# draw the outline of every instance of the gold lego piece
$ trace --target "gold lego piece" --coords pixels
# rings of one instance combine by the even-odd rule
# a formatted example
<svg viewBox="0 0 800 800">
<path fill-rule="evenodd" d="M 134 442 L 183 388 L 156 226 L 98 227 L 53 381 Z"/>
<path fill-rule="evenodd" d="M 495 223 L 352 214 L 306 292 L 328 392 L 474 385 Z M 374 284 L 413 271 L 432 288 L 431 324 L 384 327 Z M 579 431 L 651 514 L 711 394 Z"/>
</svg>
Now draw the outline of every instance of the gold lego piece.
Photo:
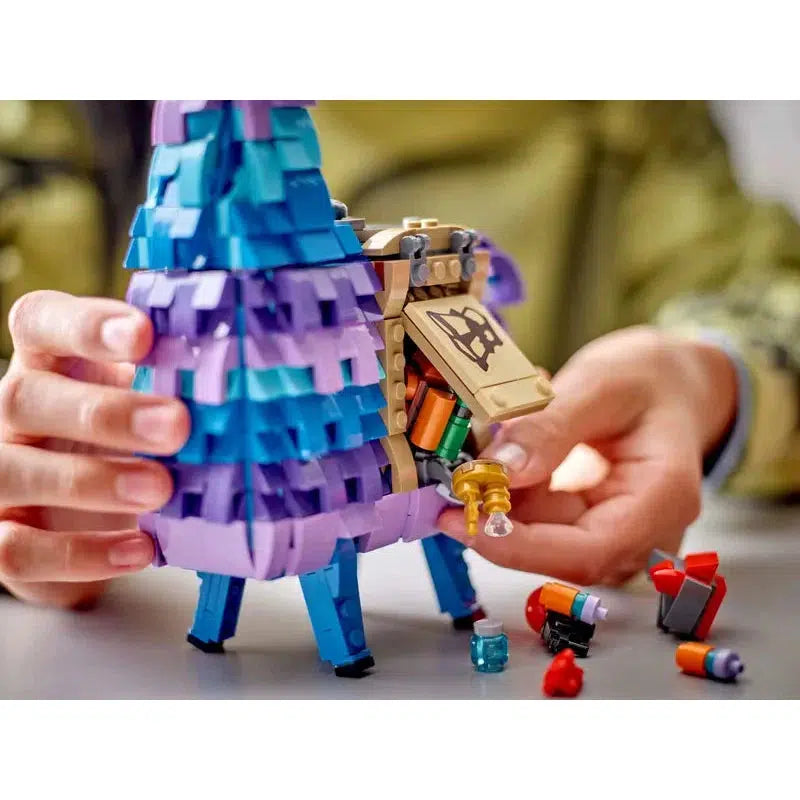
<svg viewBox="0 0 800 800">
<path fill-rule="evenodd" d="M 552 400 L 554 395 L 548 380 L 527 358 L 497 322 L 489 310 L 471 295 L 463 294 L 407 303 L 402 312 L 406 333 L 442 375 L 480 422 L 489 423 L 510 419 L 542 409 Z"/>
<path fill-rule="evenodd" d="M 508 472 L 501 463 L 487 459 L 477 459 L 461 465 L 454 472 L 452 478 L 452 492 L 465 506 L 465 519 L 468 535 L 473 536 L 477 535 L 480 510 L 490 516 L 483 530 L 488 536 L 501 537 L 510 534 L 513 526 L 507 515 L 511 509 Z"/>
</svg>

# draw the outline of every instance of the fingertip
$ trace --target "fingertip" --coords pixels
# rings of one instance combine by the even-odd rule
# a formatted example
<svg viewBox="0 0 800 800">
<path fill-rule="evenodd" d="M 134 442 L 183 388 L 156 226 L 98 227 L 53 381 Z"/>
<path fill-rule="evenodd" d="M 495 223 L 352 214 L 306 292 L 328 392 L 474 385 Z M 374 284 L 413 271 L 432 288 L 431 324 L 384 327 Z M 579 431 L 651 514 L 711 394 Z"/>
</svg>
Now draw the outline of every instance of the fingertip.
<svg viewBox="0 0 800 800">
<path fill-rule="evenodd" d="M 512 474 L 518 473 L 524 470 L 529 460 L 528 452 L 517 442 L 510 441 L 506 441 L 489 447 L 485 452 L 484 457 L 496 460 L 503 464 L 508 470 Z"/>
<path fill-rule="evenodd" d="M 126 361 L 138 362 L 150 353 L 154 343 L 154 331 L 151 319 L 145 314 L 141 310 L 131 307 L 131 315 L 134 321 L 133 328 L 134 332 L 132 348 Z"/>
<path fill-rule="evenodd" d="M 120 540 L 117 540 L 110 544 L 107 554 L 108 562 L 111 567 L 129 570 L 143 569 L 152 563 L 155 556 L 154 544 L 150 536 L 142 532 L 138 532 Z"/>
<path fill-rule="evenodd" d="M 526 423 L 527 417 L 510 424 L 505 424 L 495 439 L 481 453 L 478 457 L 497 461 L 504 465 L 509 475 L 511 488 L 526 488 L 540 483 L 549 478 L 550 470 L 541 455 L 541 450 L 546 449 L 544 443 L 538 443 L 534 435 L 535 430 Z"/>
<path fill-rule="evenodd" d="M 153 404 L 152 399 L 133 408 L 129 424 L 131 433 L 139 439 L 143 451 L 159 455 L 172 455 L 177 452 L 186 444 L 191 432 L 191 418 L 188 408 L 179 398 L 161 398 Z"/>
<path fill-rule="evenodd" d="M 174 492 L 174 484 L 172 476 L 166 466 L 151 460 L 145 460 L 120 470 L 115 482 L 115 497 L 128 508 L 140 511 L 144 510 L 151 511 L 161 508 L 170 500 Z"/>
<path fill-rule="evenodd" d="M 176 414 L 177 420 L 175 428 L 175 436 L 178 443 L 178 449 L 182 448 L 186 443 L 190 436 L 192 423 L 190 414 L 187 405 L 180 400 L 176 400 L 177 407 Z"/>
<path fill-rule="evenodd" d="M 108 357 L 116 361 L 135 362 L 145 357 L 152 347 L 153 341 L 153 331 L 152 324 L 149 318 L 137 309 L 128 306 L 124 313 L 106 317 L 101 323 L 99 336 L 102 347 L 106 350 Z"/>
</svg>

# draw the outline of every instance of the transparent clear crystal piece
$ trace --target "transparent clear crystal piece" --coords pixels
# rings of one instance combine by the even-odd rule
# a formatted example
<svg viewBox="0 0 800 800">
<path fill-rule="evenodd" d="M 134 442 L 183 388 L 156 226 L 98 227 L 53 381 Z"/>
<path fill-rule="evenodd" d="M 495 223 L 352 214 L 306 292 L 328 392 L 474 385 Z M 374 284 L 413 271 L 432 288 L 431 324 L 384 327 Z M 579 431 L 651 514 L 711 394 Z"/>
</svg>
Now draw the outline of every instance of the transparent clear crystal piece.
<svg viewBox="0 0 800 800">
<path fill-rule="evenodd" d="M 513 525 L 507 516 L 501 512 L 493 512 L 489 517 L 484 529 L 485 534 L 492 537 L 503 537 L 509 535 L 513 529 Z"/>
</svg>

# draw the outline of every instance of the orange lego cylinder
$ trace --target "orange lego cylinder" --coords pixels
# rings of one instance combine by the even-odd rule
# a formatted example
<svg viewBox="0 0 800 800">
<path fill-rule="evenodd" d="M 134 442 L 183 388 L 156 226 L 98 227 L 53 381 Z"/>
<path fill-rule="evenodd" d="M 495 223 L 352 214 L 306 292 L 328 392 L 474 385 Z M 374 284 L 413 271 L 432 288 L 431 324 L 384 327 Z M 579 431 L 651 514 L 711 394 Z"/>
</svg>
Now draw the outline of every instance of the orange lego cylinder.
<svg viewBox="0 0 800 800">
<path fill-rule="evenodd" d="M 542 588 L 539 601 L 546 609 L 569 616 L 571 615 L 574 600 L 579 593 L 579 589 L 555 582 L 547 582 Z"/>
<path fill-rule="evenodd" d="M 437 448 L 451 415 L 456 402 L 456 396 L 452 393 L 429 387 L 418 413 L 409 439 L 416 446 L 424 450 L 433 451 Z"/>
<path fill-rule="evenodd" d="M 706 674 L 705 662 L 709 652 L 715 648 L 711 645 L 698 642 L 685 642 L 677 647 L 675 655 L 676 665 L 684 672 L 700 676 L 705 678 Z"/>
</svg>

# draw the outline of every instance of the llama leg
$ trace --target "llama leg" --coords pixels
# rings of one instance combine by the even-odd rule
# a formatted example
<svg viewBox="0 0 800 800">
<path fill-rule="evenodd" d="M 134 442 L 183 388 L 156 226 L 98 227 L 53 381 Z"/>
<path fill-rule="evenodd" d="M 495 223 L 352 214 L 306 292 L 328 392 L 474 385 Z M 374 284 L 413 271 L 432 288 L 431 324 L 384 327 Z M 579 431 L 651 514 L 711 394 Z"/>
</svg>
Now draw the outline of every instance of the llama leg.
<svg viewBox="0 0 800 800">
<path fill-rule="evenodd" d="M 365 671 L 374 665 L 374 660 L 366 645 L 357 578 L 357 557 L 355 545 L 351 540 L 339 540 L 331 564 L 324 568 L 300 576 L 300 581 L 321 658 L 333 664 L 336 675 L 342 677 L 362 677 Z"/>
<path fill-rule="evenodd" d="M 201 584 L 197 607 L 193 625 L 186 640 L 204 652 L 216 653 L 223 652 L 223 642 L 235 634 L 245 583 L 245 579 L 204 572 L 198 572 Z"/>
<path fill-rule="evenodd" d="M 477 601 L 475 590 L 470 580 L 468 568 L 463 555 L 465 548 L 461 543 L 443 534 L 437 534 L 422 540 L 423 549 L 426 558 L 441 612 L 450 614 L 455 628 L 460 630 L 472 628 L 474 621 L 484 618 L 485 614 Z"/>
</svg>

